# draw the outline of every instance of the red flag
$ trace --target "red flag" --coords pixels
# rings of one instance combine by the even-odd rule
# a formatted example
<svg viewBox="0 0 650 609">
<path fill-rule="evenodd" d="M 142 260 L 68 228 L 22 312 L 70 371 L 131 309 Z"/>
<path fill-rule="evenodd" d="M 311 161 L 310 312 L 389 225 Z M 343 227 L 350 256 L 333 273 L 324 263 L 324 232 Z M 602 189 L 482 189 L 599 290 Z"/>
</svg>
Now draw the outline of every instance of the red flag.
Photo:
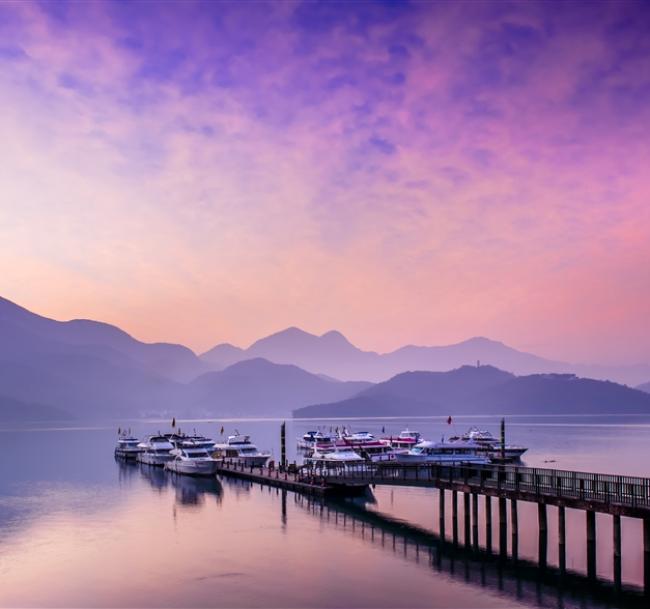
<svg viewBox="0 0 650 609">
<path fill-rule="evenodd" d="M 452 422 L 452 418 L 450 415 L 447 420 L 447 424 L 450 425 Z"/>
</svg>

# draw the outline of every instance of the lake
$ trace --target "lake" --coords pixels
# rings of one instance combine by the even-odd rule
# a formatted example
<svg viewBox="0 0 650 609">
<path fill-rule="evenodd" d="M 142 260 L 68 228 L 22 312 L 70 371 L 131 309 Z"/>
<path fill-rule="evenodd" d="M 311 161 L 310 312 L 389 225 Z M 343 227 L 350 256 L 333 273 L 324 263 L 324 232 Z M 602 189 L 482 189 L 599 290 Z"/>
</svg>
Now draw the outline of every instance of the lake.
<svg viewBox="0 0 650 609">
<path fill-rule="evenodd" d="M 0 429 L 4 457 L 0 463 L 0 607 L 339 607 L 599 607 L 598 600 L 533 584 L 526 579 L 497 573 L 493 565 L 432 554 L 425 536 L 438 530 L 438 493 L 433 489 L 377 487 L 369 497 L 325 506 L 298 495 L 229 480 L 198 480 L 170 475 L 159 469 L 115 462 L 113 452 L 119 424 L 139 436 L 170 429 L 166 420 Z M 512 416 L 507 418 L 507 441 L 531 447 L 524 457 L 525 465 L 646 476 L 650 475 L 650 417 L 636 416 Z M 476 425 L 498 434 L 498 417 L 457 417 L 450 426 L 440 417 L 333 421 L 287 421 L 289 459 L 296 459 L 296 439 L 310 429 L 340 426 L 394 436 L 408 426 L 433 441 Z M 279 457 L 279 420 L 179 421 L 184 431 L 196 430 L 217 439 L 236 430 L 251 435 L 258 446 Z M 623 517 L 623 582 L 638 585 L 642 582 L 640 523 Z M 567 568 L 584 573 L 586 569 L 584 513 L 567 510 Z M 519 557 L 535 559 L 537 551 L 537 506 L 519 502 L 520 535 Z M 598 515 L 598 575 L 612 578 L 612 526 L 610 517 Z M 556 509 L 549 508 L 548 564 L 557 564 Z"/>
</svg>

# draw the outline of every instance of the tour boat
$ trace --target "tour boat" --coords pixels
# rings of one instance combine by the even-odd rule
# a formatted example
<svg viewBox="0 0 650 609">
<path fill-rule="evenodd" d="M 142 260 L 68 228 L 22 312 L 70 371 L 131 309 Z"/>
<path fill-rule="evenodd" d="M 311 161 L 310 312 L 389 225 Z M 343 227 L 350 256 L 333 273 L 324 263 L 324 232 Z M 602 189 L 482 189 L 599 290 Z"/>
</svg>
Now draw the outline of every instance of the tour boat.
<svg viewBox="0 0 650 609">
<path fill-rule="evenodd" d="M 137 460 L 144 464 L 156 466 L 164 466 L 164 464 L 172 459 L 170 452 L 174 447 L 167 437 L 160 435 L 151 436 L 145 441 L 138 445 L 143 449 L 137 456 Z"/>
<path fill-rule="evenodd" d="M 502 460 L 501 441 L 496 438 L 488 431 L 472 427 L 463 436 L 450 438 L 450 441 L 456 441 L 471 442 L 479 446 L 479 452 L 492 460 Z M 504 456 L 506 461 L 514 461 L 519 460 L 524 453 L 528 450 L 527 447 L 506 444 L 504 448 Z"/>
<path fill-rule="evenodd" d="M 374 440 L 374 436 L 372 433 L 365 431 L 355 432 L 353 433 L 348 431 L 343 433 L 341 437 L 345 440 L 350 441 L 370 441 Z"/>
<path fill-rule="evenodd" d="M 422 439 L 421 435 L 418 431 L 404 430 L 397 436 L 384 437 L 383 440 L 387 441 L 394 449 L 409 450 L 415 447 Z"/>
<path fill-rule="evenodd" d="M 320 443 L 329 442 L 333 439 L 328 435 L 320 431 L 309 431 L 304 434 L 302 438 L 298 440 L 297 444 L 297 448 L 301 450 L 312 450 L 316 443 Z"/>
<path fill-rule="evenodd" d="M 358 454 L 350 445 L 340 442 L 335 443 L 317 444 L 314 448 L 312 454 L 304 459 L 305 464 L 318 469 L 325 468 L 330 468 L 345 469 L 351 466 L 357 466 L 365 464 L 365 459 Z"/>
<path fill-rule="evenodd" d="M 485 464 L 489 463 L 489 457 L 480 452 L 480 446 L 474 442 L 464 441 L 447 441 L 435 442 L 423 441 L 405 453 L 401 453 L 396 455 L 395 459 L 397 463 L 413 464 L 424 463 L 438 463 L 442 464 L 451 463 L 456 463 Z"/>
<path fill-rule="evenodd" d="M 121 434 L 118 440 L 114 453 L 116 457 L 127 460 L 135 460 L 138 454 L 144 450 L 140 445 L 140 442 L 138 438 L 133 437 L 129 434 Z"/>
<path fill-rule="evenodd" d="M 216 474 L 219 461 L 211 456 L 207 449 L 203 446 L 190 440 L 185 440 L 187 441 L 179 442 L 178 446 L 170 451 L 172 459 L 164 464 L 165 469 L 169 471 L 181 474 L 197 476 L 212 476 Z"/>
<path fill-rule="evenodd" d="M 261 452 L 250 440 L 250 436 L 237 433 L 228 437 L 226 444 L 215 444 L 213 448 L 213 457 L 235 463 L 242 463 L 246 466 L 263 467 L 271 456 L 269 452 Z"/>
</svg>

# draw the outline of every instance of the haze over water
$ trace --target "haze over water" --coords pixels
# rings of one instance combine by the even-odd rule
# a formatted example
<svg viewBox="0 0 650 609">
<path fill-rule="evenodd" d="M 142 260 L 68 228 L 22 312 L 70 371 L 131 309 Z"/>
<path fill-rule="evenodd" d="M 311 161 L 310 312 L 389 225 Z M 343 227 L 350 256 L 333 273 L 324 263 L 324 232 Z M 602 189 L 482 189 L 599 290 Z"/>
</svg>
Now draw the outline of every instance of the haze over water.
<svg viewBox="0 0 650 609">
<path fill-rule="evenodd" d="M 83 427 L 1 430 L 0 437 L 6 458 L 0 462 L 0 607 L 453 607 L 556 606 L 560 602 L 554 589 L 536 590 L 529 582 L 506 579 L 501 591 L 495 578 L 469 567 L 444 561 L 439 571 L 431 565 L 428 549 L 394 539 L 390 519 L 371 533 L 363 515 L 369 511 L 438 532 L 438 492 L 428 489 L 377 487 L 365 502 L 355 501 L 343 525 L 343 512 L 310 504 L 307 498 L 253 486 L 240 482 L 178 478 L 158 469 L 113 461 L 116 423 Z M 509 417 L 507 426 L 508 440 L 530 446 L 525 465 L 642 475 L 650 453 L 650 417 L 593 417 Z M 498 419 L 490 417 L 458 417 L 450 427 L 440 419 L 344 421 L 352 429 L 396 434 L 408 425 L 432 439 L 476 425 L 498 432 Z M 252 435 L 255 442 L 279 455 L 279 421 L 181 422 L 188 432 L 192 427 L 217 439 L 222 423 L 226 434 L 238 430 Z M 638 522 L 623 518 L 623 580 L 638 585 L 642 578 Z M 567 511 L 567 568 L 585 573 L 584 514 Z M 537 558 L 536 506 L 520 502 L 520 558 Z M 611 519 L 598 516 L 598 574 L 611 579 Z M 343 422 L 288 421 L 289 458 L 295 458 L 295 438 L 319 424 L 327 429 Z M 556 511 L 549 507 L 549 564 L 556 564 Z M 167 429 L 169 422 L 132 422 L 135 435 Z M 564 594 L 564 607 L 580 603 Z"/>
</svg>

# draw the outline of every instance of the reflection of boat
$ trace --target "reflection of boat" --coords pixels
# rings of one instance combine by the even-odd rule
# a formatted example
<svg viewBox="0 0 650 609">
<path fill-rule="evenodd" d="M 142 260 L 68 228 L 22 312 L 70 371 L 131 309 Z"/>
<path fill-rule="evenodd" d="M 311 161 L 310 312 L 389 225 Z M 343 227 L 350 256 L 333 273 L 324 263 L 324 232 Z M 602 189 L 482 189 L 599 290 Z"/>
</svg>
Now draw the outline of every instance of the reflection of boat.
<svg viewBox="0 0 650 609">
<path fill-rule="evenodd" d="M 490 459 L 495 460 L 501 460 L 501 441 L 496 438 L 488 431 L 472 427 L 462 436 L 457 436 L 450 438 L 450 441 L 455 441 L 470 442 L 478 445 L 478 451 Z M 504 448 L 504 455 L 506 461 L 518 460 L 527 451 L 527 447 L 506 444 Z"/>
<path fill-rule="evenodd" d="M 139 469 L 143 478 L 147 480 L 152 487 L 158 490 L 161 490 L 167 487 L 170 478 L 162 468 L 148 465 L 141 465 Z"/>
<path fill-rule="evenodd" d="M 143 448 L 139 446 L 139 442 L 138 438 L 133 437 L 128 434 L 121 434 L 118 440 L 114 453 L 116 457 L 127 460 L 135 460 L 138 454 L 142 452 Z"/>
<path fill-rule="evenodd" d="M 138 445 L 143 449 L 137 456 L 137 460 L 144 464 L 156 466 L 162 466 L 172 459 L 170 452 L 174 447 L 166 436 L 158 435 L 156 436 L 151 436 L 145 441 Z"/>
<path fill-rule="evenodd" d="M 270 457 L 270 453 L 258 451 L 257 446 L 250 442 L 250 436 L 237 433 L 236 435 L 229 436 L 226 444 L 215 444 L 214 447 L 213 457 L 217 459 L 224 459 L 234 463 L 242 463 L 246 466 L 260 467 L 265 465 Z"/>
<path fill-rule="evenodd" d="M 412 449 L 405 453 L 397 454 L 395 460 L 399 463 L 462 463 L 485 464 L 489 463 L 489 459 L 486 455 L 479 452 L 480 448 L 478 444 L 467 441 L 462 441 L 434 442 L 424 441 L 419 443 Z"/>
<path fill-rule="evenodd" d="M 178 447 L 173 449 L 170 454 L 174 457 L 164 465 L 166 470 L 180 474 L 196 476 L 215 476 L 219 461 L 211 457 L 210 453 L 200 443 L 196 444 L 193 441 L 187 440 L 178 443 Z"/>
<path fill-rule="evenodd" d="M 220 482 L 215 478 L 194 478 L 186 476 L 175 476 L 171 478 L 171 483 L 176 492 L 176 499 L 179 504 L 191 506 L 202 504 L 207 496 L 214 496 L 217 503 L 221 502 L 223 493 L 223 489 Z"/>
</svg>

